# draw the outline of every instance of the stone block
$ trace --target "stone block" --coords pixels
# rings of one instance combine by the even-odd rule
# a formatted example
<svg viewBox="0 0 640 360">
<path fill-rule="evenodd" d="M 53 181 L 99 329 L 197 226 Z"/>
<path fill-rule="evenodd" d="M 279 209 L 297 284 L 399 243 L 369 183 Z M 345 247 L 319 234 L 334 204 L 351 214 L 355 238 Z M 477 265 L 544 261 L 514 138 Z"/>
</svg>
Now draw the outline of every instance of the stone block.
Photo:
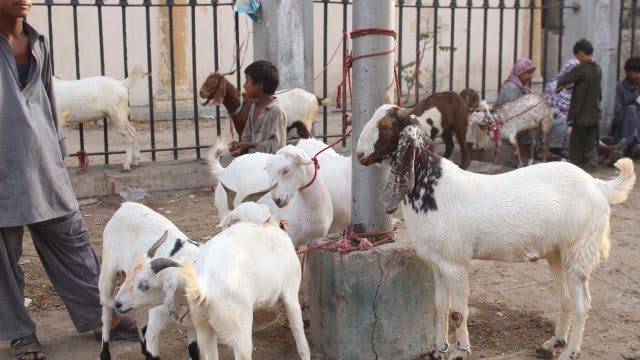
<svg viewBox="0 0 640 360">
<path fill-rule="evenodd" d="M 398 242 L 380 246 L 368 251 L 359 251 L 343 255 L 329 251 L 313 251 L 309 258 L 309 292 L 311 312 L 311 342 L 319 359 L 341 359 L 414 359 L 432 350 L 434 316 L 433 277 L 430 267 L 418 257 L 406 242 Z"/>
</svg>

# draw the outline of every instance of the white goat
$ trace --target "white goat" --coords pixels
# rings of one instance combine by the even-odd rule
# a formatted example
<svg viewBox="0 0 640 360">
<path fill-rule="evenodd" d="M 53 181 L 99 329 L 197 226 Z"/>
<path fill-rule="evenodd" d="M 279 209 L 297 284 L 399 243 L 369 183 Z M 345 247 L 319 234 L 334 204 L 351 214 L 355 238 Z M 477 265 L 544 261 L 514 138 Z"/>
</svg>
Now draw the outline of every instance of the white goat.
<svg viewBox="0 0 640 360">
<path fill-rule="evenodd" d="M 227 228 L 236 223 L 247 222 L 257 224 L 265 224 L 272 220 L 272 216 L 269 205 L 264 204 L 260 204 L 253 202 L 243 202 L 221 219 L 220 223 L 216 226 L 219 228 Z"/>
<path fill-rule="evenodd" d="M 56 106 L 61 115 L 64 111 L 69 110 L 70 114 L 63 125 L 74 125 L 98 120 L 107 117 L 115 128 L 125 139 L 127 143 L 126 155 L 123 164 L 123 172 L 130 171 L 130 165 L 139 165 L 140 153 L 136 139 L 136 129 L 128 122 L 129 108 L 129 90 L 137 79 L 141 78 L 143 74 L 141 68 L 136 66 L 127 79 L 121 81 L 105 76 L 97 76 L 68 81 L 55 78 L 53 82 L 56 99 Z"/>
<path fill-rule="evenodd" d="M 420 257 L 432 264 L 435 282 L 436 341 L 430 358 L 439 360 L 449 347 L 447 342 L 449 311 L 456 327 L 457 349 L 451 354 L 451 359 L 465 359 L 470 351 L 467 326 L 469 285 L 468 278 L 469 263 L 472 259 L 495 260 L 515 262 L 547 259 L 553 274 L 560 284 L 561 308 L 554 336 L 538 349 L 539 355 L 550 357 L 556 351 L 566 346 L 559 360 L 576 359 L 580 353 L 585 321 L 590 302 L 588 286 L 589 276 L 600 261 L 606 259 L 610 248 L 609 235 L 610 205 L 625 201 L 636 180 L 631 159 L 621 159 L 615 165 L 622 171 L 617 178 L 609 181 L 595 179 L 579 168 L 569 163 L 559 162 L 540 164 L 497 175 L 483 175 L 464 171 L 451 162 L 432 153 L 429 149 L 429 141 L 415 117 L 399 117 L 396 106 L 383 104 L 366 124 L 359 139 L 356 154 L 361 164 L 369 165 L 390 159 L 391 172 L 381 196 L 387 212 L 394 212 L 401 203 L 410 242 Z M 571 327 L 571 339 L 566 342 Z"/>
<path fill-rule="evenodd" d="M 225 169 L 219 162 L 220 156 L 227 150 L 225 145 L 220 144 L 207 154 L 207 160 L 210 166 L 210 171 L 216 179 L 218 185 L 215 191 L 215 203 L 219 214 L 222 219 L 233 209 L 244 201 L 257 201 L 266 199 L 266 191 L 270 186 L 267 174 L 264 168 L 268 160 L 274 156 L 273 154 L 257 153 L 244 155 L 234 159 Z M 321 153 L 318 157 L 320 168 L 318 175 L 322 178 L 330 193 L 333 210 L 333 226 L 343 227 L 349 224 L 351 219 L 351 157 L 344 157 L 330 148 Z M 325 143 L 316 139 L 301 139 L 296 146 L 301 149 L 309 156 L 313 156 L 326 147 Z"/>
<path fill-rule="evenodd" d="M 508 103 L 500 104 L 493 112 L 483 100 L 480 106 L 483 111 L 472 113 L 469 118 L 469 124 L 488 126 L 492 130 L 494 134 L 499 134 L 499 137 L 495 143 L 493 163 L 495 166 L 499 152 L 501 139 L 507 139 L 513 146 L 514 153 L 517 157 L 520 166 L 524 166 L 518 146 L 517 137 L 519 132 L 526 130 L 530 130 L 531 146 L 531 151 L 528 165 L 533 164 L 536 134 L 535 130 L 540 127 L 542 131 L 543 148 L 545 161 L 548 154 L 547 142 L 553 119 L 554 109 L 543 96 L 532 94 L 528 94 Z"/>
<path fill-rule="evenodd" d="M 217 345 L 219 340 L 233 348 L 236 359 L 252 359 L 252 333 L 253 311 L 274 306 L 278 300 L 283 300 L 300 358 L 305 360 L 310 359 L 310 351 L 304 332 L 301 309 L 297 299 L 301 278 L 301 267 L 290 238 L 275 224 L 260 225 L 245 223 L 241 223 L 232 226 L 214 237 L 200 248 L 200 254 L 194 263 L 186 262 L 182 271 L 185 290 L 203 359 L 218 359 Z M 170 259 L 160 259 L 169 267 L 181 267 L 180 263 Z M 151 277 L 141 277 L 139 281 L 153 282 Z"/>
<path fill-rule="evenodd" d="M 159 353 L 158 337 L 170 315 L 167 307 L 159 305 L 170 301 L 166 298 L 172 296 L 173 289 L 166 287 L 163 294 L 155 289 L 149 290 L 146 297 L 132 297 L 134 285 L 131 279 L 135 279 L 142 266 L 156 256 L 169 257 L 177 259 L 190 259 L 198 253 L 197 243 L 192 242 L 168 219 L 143 205 L 131 202 L 127 202 L 122 204 L 105 226 L 103 238 L 102 265 L 99 280 L 99 287 L 102 310 L 103 329 L 110 329 L 113 308 L 119 313 L 131 313 L 136 319 L 145 356 L 157 357 Z M 109 331 L 103 331 L 101 359 L 110 359 L 109 344 Z M 120 289 L 114 302 L 113 295 L 116 275 L 122 271 L 127 275 L 127 279 Z M 194 359 L 196 355 L 195 335 L 192 330 L 188 330 L 190 358 Z M 161 243 L 157 240 L 166 231 Z M 167 237 L 172 240 L 165 243 Z M 174 278 L 179 278 L 175 273 Z"/>
</svg>

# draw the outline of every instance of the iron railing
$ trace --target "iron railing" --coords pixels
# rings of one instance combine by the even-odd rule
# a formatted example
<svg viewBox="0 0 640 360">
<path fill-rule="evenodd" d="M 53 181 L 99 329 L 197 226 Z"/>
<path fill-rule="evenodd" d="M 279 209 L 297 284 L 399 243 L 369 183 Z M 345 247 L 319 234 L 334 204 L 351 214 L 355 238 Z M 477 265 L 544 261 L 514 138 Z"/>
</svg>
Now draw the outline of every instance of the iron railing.
<svg viewBox="0 0 640 360">
<path fill-rule="evenodd" d="M 407 106 L 436 91 L 453 90 L 457 91 L 470 87 L 476 88 L 483 98 L 493 96 L 507 76 L 513 62 L 519 57 L 538 57 L 542 79 L 555 73 L 561 67 L 562 27 L 562 17 L 567 8 L 564 1 L 508 0 L 452 0 L 446 1 L 396 0 L 397 70 L 401 79 L 399 87 Z M 167 0 L 161 4 L 146 0 L 137 3 L 121 0 L 117 3 L 106 3 L 102 0 L 86 3 L 73 0 L 65 3 L 47 0 L 43 3 L 35 3 L 36 11 L 44 10 L 46 14 L 49 44 L 54 55 L 58 39 L 53 35 L 56 26 L 60 25 L 54 18 L 51 10 L 58 7 L 71 8 L 72 13 L 75 65 L 75 76 L 80 79 L 82 62 L 78 23 L 78 9 L 88 7 L 96 10 L 100 63 L 100 74 L 105 74 L 105 62 L 113 57 L 105 55 L 105 38 L 103 12 L 104 8 L 119 8 L 121 15 L 122 54 L 125 78 L 128 74 L 129 57 L 128 38 L 132 32 L 145 34 L 147 71 L 151 74 L 154 66 L 152 35 L 152 9 L 159 8 L 168 11 L 171 124 L 171 146 L 158 146 L 156 137 L 157 109 L 154 100 L 154 77 L 147 77 L 149 134 L 149 146 L 141 151 L 151 155 L 151 160 L 156 160 L 158 152 L 170 152 L 175 160 L 186 150 L 197 158 L 213 139 L 202 139 L 203 110 L 198 103 L 198 89 L 205 78 L 198 78 L 198 67 L 213 63 L 213 70 L 218 71 L 223 58 L 236 67 L 235 83 L 239 89 L 241 84 L 240 41 L 241 27 L 246 26 L 235 13 L 221 19 L 219 12 L 221 8 L 231 9 L 235 2 L 189 0 L 186 4 Z M 332 96 L 341 75 L 331 73 L 342 72 L 342 61 L 347 57 L 350 46 L 346 37 L 350 30 L 351 0 L 314 0 L 314 19 L 322 19 L 322 62 L 314 67 L 322 74 L 316 89 L 325 98 Z M 191 66 L 193 140 L 187 142 L 179 141 L 175 74 L 174 11 L 178 8 L 187 8 L 189 12 L 190 30 L 188 39 L 191 50 L 187 61 Z M 203 8 L 210 10 L 209 20 L 213 37 L 210 56 L 202 58 L 196 46 L 199 33 L 197 10 Z M 343 135 L 346 127 L 331 122 L 342 120 L 337 116 L 331 116 L 332 109 L 324 106 L 321 136 L 325 140 Z M 221 21 L 232 22 L 235 52 L 219 52 Z M 108 130 L 106 121 L 103 128 L 104 149 L 99 151 L 88 152 L 90 156 L 104 156 L 104 163 L 109 163 L 110 155 L 125 153 L 109 146 Z M 135 29 L 127 28 L 127 12 L 136 7 L 144 10 L 143 23 L 135 23 Z M 341 56 L 337 56 L 336 64 L 330 64 L 329 53 L 333 50 L 328 41 L 343 38 Z M 637 0 L 627 0 L 621 11 L 621 22 L 626 13 L 636 11 Z M 216 107 L 214 117 L 216 134 L 222 133 L 220 108 Z M 85 149 L 84 128 L 81 124 L 78 131 L 80 151 Z M 331 26 L 336 10 L 340 13 L 341 27 Z M 631 54 L 635 49 L 635 32 L 631 31 Z M 621 25 L 619 50 L 623 47 L 623 30 Z M 635 16 L 630 16 L 630 27 L 635 29 Z M 222 34 L 227 37 L 232 34 L 225 29 Z M 246 35 L 250 29 L 243 27 L 243 31 Z M 340 131 L 331 132 L 332 126 Z M 482 43 L 481 49 L 473 46 Z M 551 21 L 550 15 L 558 17 Z"/>
</svg>

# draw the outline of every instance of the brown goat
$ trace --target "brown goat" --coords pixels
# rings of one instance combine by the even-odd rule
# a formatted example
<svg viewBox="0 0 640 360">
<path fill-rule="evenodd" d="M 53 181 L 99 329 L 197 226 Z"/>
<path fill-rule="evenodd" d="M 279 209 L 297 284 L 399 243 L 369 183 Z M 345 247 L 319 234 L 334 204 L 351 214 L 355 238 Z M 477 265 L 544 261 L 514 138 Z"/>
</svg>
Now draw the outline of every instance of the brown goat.
<svg viewBox="0 0 640 360">
<path fill-rule="evenodd" d="M 236 88 L 224 76 L 229 74 L 212 73 L 207 78 L 200 88 L 199 95 L 206 101 L 201 104 L 205 106 L 212 102 L 216 105 L 223 105 L 229 113 L 235 129 L 238 134 L 242 134 L 244 129 L 250 108 L 251 102 L 247 101 L 242 104 L 240 100 L 240 96 Z"/>
<path fill-rule="evenodd" d="M 455 133 L 456 139 L 460 147 L 461 155 L 461 161 L 460 166 L 463 170 L 468 167 L 470 161 L 467 147 L 466 146 L 466 135 L 468 123 L 468 107 L 467 103 L 461 96 L 454 92 L 440 92 L 432 95 L 422 100 L 412 108 L 403 108 L 398 110 L 398 117 L 405 117 L 411 115 L 415 115 L 418 119 L 422 127 L 432 140 L 441 136 L 446 147 L 444 157 L 449 158 L 454 150 L 453 135 Z"/>
</svg>

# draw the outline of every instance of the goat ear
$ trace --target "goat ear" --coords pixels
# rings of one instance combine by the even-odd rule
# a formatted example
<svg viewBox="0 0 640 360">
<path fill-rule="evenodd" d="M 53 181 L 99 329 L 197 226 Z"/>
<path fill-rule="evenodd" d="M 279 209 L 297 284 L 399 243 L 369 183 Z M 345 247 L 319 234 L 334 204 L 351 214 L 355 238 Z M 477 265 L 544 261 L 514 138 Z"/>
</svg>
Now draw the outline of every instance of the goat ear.
<svg viewBox="0 0 640 360">
<path fill-rule="evenodd" d="M 400 135 L 397 148 L 392 155 L 391 166 L 391 170 L 386 184 L 382 192 L 380 200 L 384 203 L 386 213 L 393 213 L 397 208 L 406 194 L 413 190 L 415 183 L 415 176 L 414 163 L 416 148 L 416 141 L 418 134 L 417 127 L 414 125 L 404 128 Z"/>
<path fill-rule="evenodd" d="M 222 77 L 218 83 L 218 88 L 213 98 L 214 105 L 215 104 L 222 104 L 225 96 L 226 95 L 227 81 Z"/>
<path fill-rule="evenodd" d="M 148 257 L 151 258 L 153 257 L 158 249 L 167 239 L 168 235 L 168 231 L 165 231 L 163 235 L 148 249 L 147 254 Z"/>
<path fill-rule="evenodd" d="M 150 265 L 152 269 L 156 274 L 165 269 L 171 267 L 179 267 L 183 266 L 177 261 L 172 259 L 166 258 L 158 258 L 158 259 L 151 260 Z"/>
<path fill-rule="evenodd" d="M 233 213 L 229 213 L 229 214 L 225 216 L 217 226 L 219 228 L 224 228 L 228 227 L 232 225 L 239 220 L 238 215 Z"/>
</svg>

